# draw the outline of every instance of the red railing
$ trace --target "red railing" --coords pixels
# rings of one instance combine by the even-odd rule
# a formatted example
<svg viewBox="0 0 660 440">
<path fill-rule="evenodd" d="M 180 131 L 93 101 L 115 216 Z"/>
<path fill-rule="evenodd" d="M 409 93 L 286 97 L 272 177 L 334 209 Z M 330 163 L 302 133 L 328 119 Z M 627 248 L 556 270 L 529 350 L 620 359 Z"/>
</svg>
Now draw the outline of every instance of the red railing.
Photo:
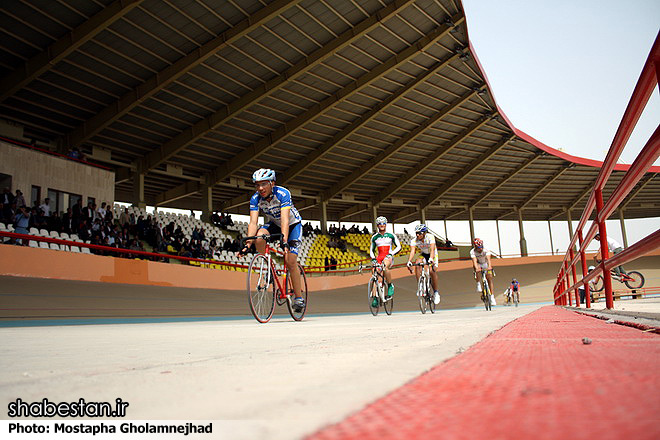
<svg viewBox="0 0 660 440">
<path fill-rule="evenodd" d="M 660 155 L 660 125 L 654 132 L 619 184 L 604 204 L 602 191 L 614 168 L 653 91 L 658 84 L 660 73 L 660 33 L 655 41 L 611 145 L 595 184 L 570 243 L 557 277 L 553 292 L 555 305 L 572 305 L 574 297 L 576 306 L 580 305 L 578 287 L 584 286 L 585 292 L 586 307 L 590 308 L 589 282 L 601 273 L 604 280 L 606 303 L 608 309 L 613 308 L 612 282 L 610 269 L 645 255 L 660 246 L 660 229 L 629 247 L 611 259 L 609 255 L 605 221 L 616 209 Z M 594 271 L 587 273 L 586 254 L 587 247 L 596 234 L 600 236 L 601 261 Z M 595 207 L 595 218 L 585 235 L 583 230 Z M 575 265 L 581 262 L 582 278 L 578 280 Z M 576 256 L 573 249 L 578 242 L 580 249 Z"/>
</svg>

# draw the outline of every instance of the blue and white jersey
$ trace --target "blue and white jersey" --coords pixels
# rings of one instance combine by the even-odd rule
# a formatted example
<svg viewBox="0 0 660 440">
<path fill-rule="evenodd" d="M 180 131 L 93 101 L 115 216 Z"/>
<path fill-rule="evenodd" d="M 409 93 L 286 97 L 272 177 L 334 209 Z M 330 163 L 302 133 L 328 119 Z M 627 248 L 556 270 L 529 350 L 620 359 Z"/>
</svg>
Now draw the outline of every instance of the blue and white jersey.
<svg viewBox="0 0 660 440">
<path fill-rule="evenodd" d="M 290 207 L 289 214 L 289 226 L 293 225 L 301 221 L 301 216 L 292 204 L 290 191 L 284 187 L 274 186 L 270 200 L 261 197 L 257 191 L 250 199 L 250 211 L 257 211 L 261 210 L 264 214 L 267 222 L 271 221 L 281 228 L 281 208 Z"/>
</svg>

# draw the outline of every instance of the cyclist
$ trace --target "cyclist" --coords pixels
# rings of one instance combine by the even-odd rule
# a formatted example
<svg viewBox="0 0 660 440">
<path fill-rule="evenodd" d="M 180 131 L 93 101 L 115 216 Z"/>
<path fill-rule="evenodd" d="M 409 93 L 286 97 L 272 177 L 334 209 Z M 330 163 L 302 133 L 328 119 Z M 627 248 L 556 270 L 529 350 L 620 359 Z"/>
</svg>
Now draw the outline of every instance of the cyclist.
<svg viewBox="0 0 660 440">
<path fill-rule="evenodd" d="M 513 278 L 509 288 L 510 294 L 512 297 L 513 299 L 514 295 L 518 295 L 518 300 L 519 298 L 519 294 L 520 284 L 517 280 L 516 278 Z"/>
<path fill-rule="evenodd" d="M 259 169 L 253 173 L 253 181 L 257 190 L 250 200 L 250 219 L 247 234 L 249 236 L 259 235 L 282 234 L 282 244 L 285 262 L 292 280 L 295 298 L 293 302 L 293 308 L 297 313 L 305 307 L 305 301 L 301 294 L 301 282 L 297 262 L 298 250 L 302 234 L 302 226 L 301 217 L 291 201 L 291 195 L 288 189 L 275 185 L 275 171 L 271 169 Z M 256 248 L 259 253 L 265 252 L 265 241 L 261 238 L 256 240 Z M 253 240 L 247 240 L 244 247 L 238 254 L 246 254 Z M 265 219 L 264 225 L 258 227 L 258 219 L 260 210 L 264 213 Z"/>
<path fill-rule="evenodd" d="M 415 227 L 415 235 L 410 244 L 410 252 L 407 264 L 408 269 L 412 273 L 411 269 L 417 249 L 421 255 L 417 262 L 424 261 L 431 266 L 431 284 L 434 290 L 434 294 L 433 299 L 435 304 L 439 304 L 440 298 L 437 286 L 437 279 L 436 270 L 438 266 L 438 260 L 435 239 L 431 234 L 428 234 L 428 226 L 421 224 Z M 415 275 L 418 281 L 421 273 L 421 269 L 418 265 L 415 269 Z"/>
<path fill-rule="evenodd" d="M 394 286 L 391 281 L 391 273 L 390 268 L 393 261 L 393 257 L 401 248 L 401 244 L 397 237 L 393 234 L 386 232 L 387 220 L 384 216 L 379 216 L 376 221 L 378 232 L 373 235 L 371 239 L 370 251 L 370 255 L 372 259 L 372 263 L 384 263 L 384 268 L 385 278 L 388 286 L 387 298 L 391 298 L 394 293 Z M 372 306 L 377 308 L 378 302 L 378 298 L 374 298 Z"/>
<path fill-rule="evenodd" d="M 475 238 L 473 242 L 474 246 L 469 253 L 473 263 L 473 269 L 478 275 L 482 270 L 486 270 L 487 281 L 489 285 L 491 294 L 491 303 L 495 301 L 492 293 L 494 290 L 492 276 L 491 252 L 484 247 L 483 241 L 479 238 Z M 479 289 L 481 288 L 478 282 Z"/>
<path fill-rule="evenodd" d="M 613 239 L 608 236 L 607 239 L 607 243 L 608 249 L 611 255 L 609 256 L 613 256 L 623 251 L 623 248 L 620 243 Z M 614 268 L 614 270 L 618 279 L 621 280 L 621 274 L 627 274 L 622 265 Z M 594 259 L 595 259 L 597 263 L 600 263 L 602 254 L 600 248 L 599 250 Z M 600 241 L 600 235 L 596 233 L 595 238 L 596 240 Z"/>
</svg>

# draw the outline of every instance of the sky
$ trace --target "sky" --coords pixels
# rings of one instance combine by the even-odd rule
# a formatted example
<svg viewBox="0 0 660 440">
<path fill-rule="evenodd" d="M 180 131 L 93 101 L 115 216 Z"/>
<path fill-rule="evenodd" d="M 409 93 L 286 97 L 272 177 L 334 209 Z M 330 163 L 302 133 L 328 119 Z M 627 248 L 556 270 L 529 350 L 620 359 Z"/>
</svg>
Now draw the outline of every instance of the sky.
<svg viewBox="0 0 660 440">
<path fill-rule="evenodd" d="M 463 0 L 470 39 L 491 86 L 491 91 L 499 106 L 517 128 L 547 145 L 573 155 L 603 161 L 659 29 L 660 19 L 660 2 L 656 0 L 578 0 Z M 567 221 L 551 222 L 553 244 L 551 249 L 548 222 L 524 222 L 529 254 L 550 253 L 553 248 L 565 253 L 569 240 Z M 660 97 L 656 88 L 619 162 L 631 164 L 660 121 Z M 518 224 L 514 221 L 499 221 L 502 254 L 511 255 L 520 253 Z M 660 218 L 626 220 L 626 227 L 629 245 L 660 228 Z M 474 232 L 494 251 L 500 254 L 495 221 L 477 221 Z M 447 234 L 454 243 L 467 243 L 470 239 L 468 222 L 464 221 L 448 221 Z M 619 219 L 607 221 L 608 235 L 623 244 Z M 445 237 L 444 221 L 428 221 L 430 228 Z M 412 231 L 415 223 L 395 226 L 395 232 Z M 589 249 L 598 249 L 593 242 Z"/>
</svg>

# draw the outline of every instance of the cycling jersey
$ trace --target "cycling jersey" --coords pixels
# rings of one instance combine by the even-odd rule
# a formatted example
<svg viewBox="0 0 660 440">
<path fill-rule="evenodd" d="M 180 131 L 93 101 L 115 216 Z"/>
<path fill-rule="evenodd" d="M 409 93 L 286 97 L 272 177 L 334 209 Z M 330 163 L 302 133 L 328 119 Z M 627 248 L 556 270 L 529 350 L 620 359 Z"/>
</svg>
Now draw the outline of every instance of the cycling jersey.
<svg viewBox="0 0 660 440">
<path fill-rule="evenodd" d="M 513 292 L 517 292 L 519 289 L 519 282 L 512 282 L 510 287 Z"/>
<path fill-rule="evenodd" d="M 370 254 L 372 259 L 377 259 L 380 264 L 388 254 L 394 255 L 401 249 L 401 245 L 397 237 L 390 233 L 387 232 L 383 234 L 377 233 L 373 235 L 371 239 Z"/>
<path fill-rule="evenodd" d="M 283 187 L 278 186 L 274 186 L 270 198 L 262 198 L 257 191 L 250 199 L 250 211 L 257 211 L 261 210 L 264 213 L 267 223 L 273 223 L 281 228 L 281 208 L 290 207 L 289 214 L 289 226 L 301 222 L 301 217 L 291 200 L 291 195 L 289 190 Z"/>
<path fill-rule="evenodd" d="M 480 252 L 475 250 L 475 248 L 472 248 L 470 252 L 470 257 L 472 258 L 476 258 L 478 264 L 483 268 L 487 268 L 488 266 L 488 261 L 487 257 L 492 253 L 484 247 Z"/>
<path fill-rule="evenodd" d="M 417 249 L 428 262 L 431 256 L 431 247 L 435 242 L 435 238 L 431 234 L 427 233 L 423 240 L 417 240 L 416 237 L 411 240 L 410 247 L 416 247 Z M 437 262 L 437 252 L 433 257 L 435 262 Z"/>
</svg>

